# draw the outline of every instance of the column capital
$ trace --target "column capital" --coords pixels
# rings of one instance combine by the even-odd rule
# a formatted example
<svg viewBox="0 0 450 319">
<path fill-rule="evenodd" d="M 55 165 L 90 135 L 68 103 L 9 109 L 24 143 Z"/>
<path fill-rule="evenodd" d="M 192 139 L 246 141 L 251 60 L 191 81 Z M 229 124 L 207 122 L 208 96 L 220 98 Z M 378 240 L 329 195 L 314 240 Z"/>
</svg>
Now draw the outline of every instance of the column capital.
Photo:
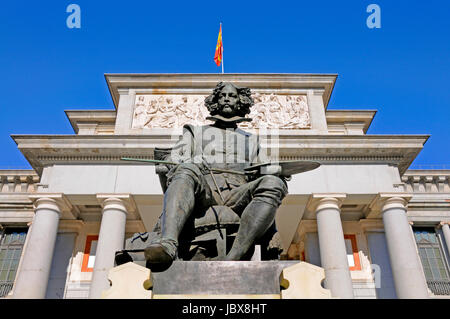
<svg viewBox="0 0 450 319">
<path fill-rule="evenodd" d="M 381 218 L 382 213 L 388 210 L 388 209 L 397 208 L 406 210 L 406 206 L 412 197 L 412 194 L 408 193 L 400 192 L 394 192 L 390 193 L 378 193 L 369 205 L 368 213 L 366 218 Z"/>
<path fill-rule="evenodd" d="M 347 195 L 344 193 L 313 193 L 310 197 L 308 201 L 307 206 L 308 210 L 313 211 L 317 211 L 326 208 L 340 209 L 341 206 Z"/>
<path fill-rule="evenodd" d="M 129 194 L 109 193 L 96 194 L 96 196 L 98 201 L 104 210 L 107 205 L 117 205 L 118 210 L 123 210 L 127 214 L 127 218 L 132 219 L 138 219 L 137 208 L 133 195 Z"/>
<path fill-rule="evenodd" d="M 75 207 L 74 207 L 63 193 L 38 193 L 27 196 L 32 201 L 35 211 L 43 207 L 45 207 L 51 210 L 57 211 L 62 219 L 75 219 L 77 215 L 77 211 Z"/>
</svg>

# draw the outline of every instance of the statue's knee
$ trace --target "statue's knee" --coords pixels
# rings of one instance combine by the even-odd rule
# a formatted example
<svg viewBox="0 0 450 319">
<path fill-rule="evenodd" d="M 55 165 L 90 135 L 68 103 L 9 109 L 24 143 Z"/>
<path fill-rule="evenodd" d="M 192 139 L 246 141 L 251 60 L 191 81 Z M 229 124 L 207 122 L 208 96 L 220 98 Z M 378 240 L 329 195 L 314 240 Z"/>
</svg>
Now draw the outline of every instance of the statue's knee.
<svg viewBox="0 0 450 319">
<path fill-rule="evenodd" d="M 201 171 L 200 170 L 195 164 L 189 163 L 183 163 L 179 164 L 171 175 L 169 179 L 169 183 L 173 182 L 175 180 L 180 180 L 193 185 L 193 186 L 197 186 L 200 182 Z"/>
<path fill-rule="evenodd" d="M 176 172 L 187 171 L 198 173 L 196 172 L 201 173 L 200 170 L 196 164 L 192 163 L 179 163 L 176 168 Z"/>
<path fill-rule="evenodd" d="M 181 182 L 183 185 L 195 187 L 196 185 L 196 180 L 193 176 L 189 174 L 180 173 L 178 174 L 174 174 L 172 177 L 169 181 L 169 186 L 171 183 L 172 185 L 174 181 L 177 181 L 177 185 L 180 185 Z"/>
<path fill-rule="evenodd" d="M 190 168 L 194 167 L 196 165 L 192 163 L 181 163 L 177 165 L 177 169 Z"/>
<path fill-rule="evenodd" d="M 276 176 L 272 175 L 266 175 L 261 177 L 257 186 L 253 193 L 254 198 L 258 200 L 262 201 L 275 207 L 279 207 L 283 199 L 288 193 L 287 186 L 284 181 L 280 178 Z"/>
<path fill-rule="evenodd" d="M 284 197 L 287 193 L 288 192 L 286 182 L 279 177 L 274 175 L 265 175 L 261 177 L 262 179 L 260 185 L 261 188 L 269 190 L 272 190 L 280 193 L 280 196 Z"/>
<path fill-rule="evenodd" d="M 174 175 L 182 174 L 192 176 L 196 178 L 199 178 L 202 174 L 200 169 L 196 164 L 190 163 L 180 163 L 176 168 L 174 172 Z"/>
</svg>

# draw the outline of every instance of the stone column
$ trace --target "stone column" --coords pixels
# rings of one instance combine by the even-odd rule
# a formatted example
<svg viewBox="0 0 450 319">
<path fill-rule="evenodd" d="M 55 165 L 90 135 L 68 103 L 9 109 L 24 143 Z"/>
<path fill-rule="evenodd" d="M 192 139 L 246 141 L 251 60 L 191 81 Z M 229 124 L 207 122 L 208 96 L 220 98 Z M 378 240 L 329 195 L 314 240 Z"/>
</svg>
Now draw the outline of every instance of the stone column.
<svg viewBox="0 0 450 319">
<path fill-rule="evenodd" d="M 114 267 L 114 262 L 115 252 L 124 248 L 125 232 L 127 210 L 124 202 L 122 199 L 115 197 L 106 197 L 98 194 L 97 198 L 101 201 L 103 208 L 101 224 L 96 253 L 92 278 L 89 295 L 89 298 L 93 299 L 100 298 L 102 291 L 106 290 L 110 288 L 108 277 L 109 270 Z"/>
<path fill-rule="evenodd" d="M 450 254 L 450 225 L 449 227 L 450 222 L 441 222 L 440 225 L 442 226 L 442 230 L 444 235 L 445 243 L 446 243 L 449 254 Z"/>
<path fill-rule="evenodd" d="M 340 214 L 340 207 L 342 200 L 347 196 L 343 194 L 313 194 L 313 199 L 316 203 L 315 208 L 316 213 L 320 251 L 321 263 L 325 271 L 325 288 L 330 289 L 333 297 L 349 299 L 354 298 L 353 292 L 352 281 L 349 268 L 345 243 Z"/>
<path fill-rule="evenodd" d="M 55 198 L 45 197 L 38 198 L 34 196 L 35 214 L 30 232 L 27 236 L 29 236 L 27 245 L 22 257 L 21 266 L 14 285 L 13 298 L 18 299 L 41 299 L 45 298 L 53 255 L 60 217 L 62 209 Z"/>
<path fill-rule="evenodd" d="M 385 231 L 392 272 L 393 274 L 396 293 L 399 299 L 429 298 L 427 285 L 413 235 L 411 231 L 411 227 L 407 220 L 406 209 L 407 200 L 403 197 L 396 195 L 399 197 L 392 197 L 382 198 L 382 206 L 381 210 Z"/>
</svg>

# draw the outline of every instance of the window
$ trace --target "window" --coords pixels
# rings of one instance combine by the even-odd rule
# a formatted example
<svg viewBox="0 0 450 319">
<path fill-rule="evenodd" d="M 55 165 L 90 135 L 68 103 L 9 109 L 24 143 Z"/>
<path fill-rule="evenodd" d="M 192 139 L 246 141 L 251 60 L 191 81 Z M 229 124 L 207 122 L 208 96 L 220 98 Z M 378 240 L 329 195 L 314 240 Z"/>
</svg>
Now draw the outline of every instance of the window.
<svg viewBox="0 0 450 319">
<path fill-rule="evenodd" d="M 414 227 L 413 230 L 423 268 L 428 285 L 434 294 L 445 295 L 450 295 L 450 278 L 448 266 L 443 253 L 440 241 L 435 228 L 429 227 Z"/>
<path fill-rule="evenodd" d="M 86 238 L 85 248 L 83 258 L 81 270 L 81 272 L 93 272 L 94 265 L 96 256 L 97 245 L 99 236 L 97 235 L 88 235 Z M 126 240 L 134 235 L 134 233 L 125 233 L 124 248 L 126 245 Z"/>
<path fill-rule="evenodd" d="M 0 231 L 0 297 L 6 296 L 12 289 L 18 266 L 21 256 L 27 233 L 27 228 L 11 228 L 7 227 Z"/>
<path fill-rule="evenodd" d="M 356 241 L 356 236 L 354 235 L 344 235 L 344 238 L 346 247 L 347 255 L 349 266 L 350 271 L 357 270 L 361 270 L 361 266 L 359 256 L 359 254 Z"/>
<path fill-rule="evenodd" d="M 97 245 L 98 239 L 98 235 L 88 235 L 86 239 L 85 251 L 84 252 L 83 261 L 81 271 L 84 272 L 92 272 L 93 270 L 95 260 Z"/>
<path fill-rule="evenodd" d="M 438 238 L 434 228 L 415 228 L 414 233 L 419 253 L 427 280 L 435 280 L 450 279 L 449 275 Z"/>
</svg>

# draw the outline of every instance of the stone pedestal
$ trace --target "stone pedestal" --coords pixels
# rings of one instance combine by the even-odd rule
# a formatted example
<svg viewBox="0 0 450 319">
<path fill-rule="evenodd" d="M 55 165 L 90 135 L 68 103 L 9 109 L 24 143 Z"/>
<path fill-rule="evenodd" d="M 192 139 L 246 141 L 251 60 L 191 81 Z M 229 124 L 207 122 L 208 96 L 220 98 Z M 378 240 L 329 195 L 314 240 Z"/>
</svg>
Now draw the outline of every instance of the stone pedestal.
<svg viewBox="0 0 450 319">
<path fill-rule="evenodd" d="M 261 295 L 265 294 L 274 295 L 279 295 L 280 291 L 280 285 L 279 278 L 283 269 L 290 266 L 295 265 L 298 261 L 263 261 L 259 262 L 245 261 L 234 262 L 232 261 L 175 261 L 169 269 L 163 272 L 157 273 L 152 273 L 153 291 L 155 295 L 223 295 Z"/>
<path fill-rule="evenodd" d="M 330 290 L 322 288 L 321 283 L 325 277 L 325 272 L 323 268 L 305 262 L 301 262 L 282 270 L 280 277 L 280 284 L 283 289 L 281 292 L 281 299 L 328 299 L 332 298 Z"/>
<path fill-rule="evenodd" d="M 114 268 L 110 270 L 108 277 L 112 284 L 111 288 L 102 292 L 102 299 L 152 299 L 152 291 L 147 288 L 151 288 L 150 270 L 135 263 L 130 262 Z"/>
<path fill-rule="evenodd" d="M 226 298 L 237 299 L 255 298 L 262 299 L 271 299 L 320 298 L 331 298 L 331 292 L 322 287 L 321 283 L 325 276 L 323 268 L 297 261 L 186 261 L 175 261 L 169 269 L 163 272 L 151 273 L 149 281 L 150 271 L 137 263 L 129 263 L 116 267 L 110 271 L 109 277 L 112 282 L 112 287 L 108 290 L 103 292 L 103 298 L 142 298 L 165 299 L 186 299 L 207 298 L 222 299 Z M 143 287 L 149 288 L 151 285 L 151 292 L 145 291 Z"/>
</svg>

